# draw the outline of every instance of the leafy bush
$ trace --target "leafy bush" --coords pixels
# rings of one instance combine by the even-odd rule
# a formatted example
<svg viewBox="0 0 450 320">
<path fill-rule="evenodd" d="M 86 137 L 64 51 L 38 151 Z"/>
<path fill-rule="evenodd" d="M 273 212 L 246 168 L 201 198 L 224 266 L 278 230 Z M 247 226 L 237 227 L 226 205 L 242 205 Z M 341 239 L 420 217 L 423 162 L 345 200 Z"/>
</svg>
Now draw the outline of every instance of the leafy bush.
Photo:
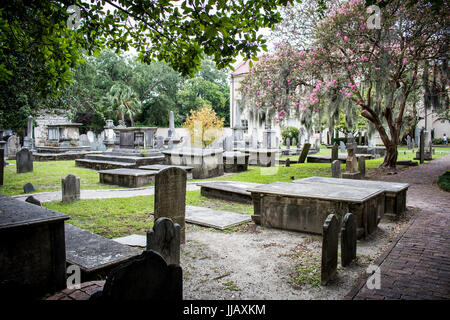
<svg viewBox="0 0 450 320">
<path fill-rule="evenodd" d="M 292 142 L 293 138 L 298 139 L 298 135 L 299 131 L 298 128 L 291 126 L 284 128 L 281 133 L 283 143 L 286 144 L 286 139 L 289 138 L 292 145 Z"/>
<path fill-rule="evenodd" d="M 450 192 L 450 170 L 440 176 L 438 179 L 437 183 L 440 188 L 448 192 Z"/>
<path fill-rule="evenodd" d="M 224 123 L 224 118 L 218 118 L 215 111 L 208 106 L 204 106 L 197 110 L 190 110 L 190 114 L 187 118 L 185 124 L 184 122 L 184 127 L 188 129 L 190 133 L 191 137 L 191 142 L 193 146 L 200 147 L 205 147 L 212 143 L 213 141 L 221 136 Z"/>
<path fill-rule="evenodd" d="M 440 144 L 444 144 L 444 139 L 442 138 L 437 138 L 433 139 L 432 143 L 438 145 Z"/>
</svg>

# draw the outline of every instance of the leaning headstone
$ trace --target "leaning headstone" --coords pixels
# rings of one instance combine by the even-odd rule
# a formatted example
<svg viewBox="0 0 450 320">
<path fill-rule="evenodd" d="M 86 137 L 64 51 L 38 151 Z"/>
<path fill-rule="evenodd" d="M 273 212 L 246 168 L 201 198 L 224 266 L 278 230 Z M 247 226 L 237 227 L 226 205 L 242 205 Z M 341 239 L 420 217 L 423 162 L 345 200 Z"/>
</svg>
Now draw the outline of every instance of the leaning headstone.
<svg viewBox="0 0 450 320">
<path fill-rule="evenodd" d="M 334 143 L 332 147 L 331 158 L 332 163 L 334 160 L 338 160 L 338 153 L 339 149 L 336 143 Z"/>
<path fill-rule="evenodd" d="M 305 143 L 302 149 L 302 151 L 299 157 L 298 163 L 304 163 L 307 157 L 309 150 L 311 146 L 311 144 L 307 143 Z"/>
<path fill-rule="evenodd" d="M 138 301 L 161 300 L 182 300 L 182 270 L 180 266 L 172 264 L 168 266 L 162 255 L 152 250 L 144 251 L 141 255 L 132 258 L 128 261 L 120 265 L 110 272 L 106 280 L 103 290 L 92 295 L 90 299 L 100 301 Z"/>
<path fill-rule="evenodd" d="M 335 178 L 341 178 L 341 164 L 339 160 L 334 160 L 332 163 L 331 167 L 332 173 L 332 177 Z"/>
<path fill-rule="evenodd" d="M 347 213 L 344 217 L 341 229 L 341 265 L 344 267 L 350 264 L 352 260 L 356 259 L 357 239 L 357 228 L 355 216 L 351 213 Z"/>
<path fill-rule="evenodd" d="M 33 185 L 34 184 L 28 183 L 26 184 L 25 184 L 23 188 L 25 194 L 26 193 L 35 192 L 35 189 Z"/>
<path fill-rule="evenodd" d="M 42 206 L 41 202 L 37 199 L 32 196 L 30 196 L 26 198 L 25 202 L 27 202 L 38 206 Z"/>
<path fill-rule="evenodd" d="M 290 167 L 290 160 L 288 157 L 285 162 L 285 167 Z"/>
<path fill-rule="evenodd" d="M 165 217 L 161 217 L 156 220 L 154 224 L 153 229 L 147 232 L 147 250 L 153 250 L 159 253 L 165 260 L 169 264 L 180 264 L 180 225 L 176 223 L 173 223 L 171 219 Z"/>
<path fill-rule="evenodd" d="M 339 229 L 338 220 L 334 214 L 330 214 L 326 219 L 323 226 L 322 258 L 321 267 L 321 284 L 325 285 L 331 280 L 335 277 L 337 268 L 338 254 L 338 241 Z"/>
<path fill-rule="evenodd" d="M 360 178 L 364 178 L 365 177 L 366 169 L 365 161 L 365 157 L 361 156 L 360 156 L 357 161 L 358 161 L 358 170 L 360 173 Z"/>
<path fill-rule="evenodd" d="M 344 142 L 342 141 L 340 141 L 340 149 L 342 153 L 346 152 L 346 147 Z"/>
<path fill-rule="evenodd" d="M 0 149 L 0 185 L 3 185 L 4 175 L 5 160 L 4 157 L 4 149 Z"/>
<path fill-rule="evenodd" d="M 17 173 L 23 173 L 32 172 L 33 170 L 33 156 L 31 151 L 26 148 L 22 148 L 19 152 L 16 153 L 16 167 Z"/>
<path fill-rule="evenodd" d="M 180 224 L 180 242 L 185 244 L 185 213 L 186 191 L 186 184 L 187 174 L 185 170 L 175 167 L 170 167 L 159 171 L 155 178 L 155 187 L 154 216 L 155 220 L 161 217 L 168 217 L 175 223 Z"/>
<path fill-rule="evenodd" d="M 75 201 L 80 199 L 80 178 L 70 174 L 64 179 L 61 179 L 62 183 L 62 201 L 65 202 L 70 202 Z"/>
<path fill-rule="evenodd" d="M 14 135 L 13 135 L 9 137 L 7 141 L 7 148 L 8 152 L 7 157 L 9 160 L 13 160 L 16 159 L 16 154 L 20 149 L 20 138 Z"/>
</svg>

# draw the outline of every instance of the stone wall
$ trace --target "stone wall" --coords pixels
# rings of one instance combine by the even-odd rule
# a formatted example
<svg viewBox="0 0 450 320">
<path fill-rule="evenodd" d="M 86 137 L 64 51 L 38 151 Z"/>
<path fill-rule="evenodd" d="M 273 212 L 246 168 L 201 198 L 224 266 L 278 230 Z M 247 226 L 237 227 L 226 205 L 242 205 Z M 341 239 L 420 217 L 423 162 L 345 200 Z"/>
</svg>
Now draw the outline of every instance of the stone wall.
<svg viewBox="0 0 450 320">
<path fill-rule="evenodd" d="M 47 140 L 48 136 L 48 132 L 47 125 L 52 124 L 66 123 L 69 122 L 67 115 L 61 114 L 61 115 L 46 113 L 45 112 L 35 118 L 36 124 L 34 128 L 34 140 L 35 146 L 44 146 Z"/>
</svg>

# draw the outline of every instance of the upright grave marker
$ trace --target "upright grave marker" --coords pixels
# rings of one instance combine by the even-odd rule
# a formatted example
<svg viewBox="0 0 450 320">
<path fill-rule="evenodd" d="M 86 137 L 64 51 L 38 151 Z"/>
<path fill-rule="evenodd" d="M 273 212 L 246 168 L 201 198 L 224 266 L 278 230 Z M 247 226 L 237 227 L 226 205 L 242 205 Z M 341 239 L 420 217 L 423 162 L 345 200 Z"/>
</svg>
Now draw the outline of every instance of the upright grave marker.
<svg viewBox="0 0 450 320">
<path fill-rule="evenodd" d="M 5 151 L 4 149 L 0 149 L 0 185 L 3 185 L 4 175 L 4 165 L 5 167 L 4 152 Z"/>
<path fill-rule="evenodd" d="M 352 260 L 356 259 L 357 234 L 357 227 L 355 217 L 352 213 L 347 213 L 343 219 L 341 230 L 341 263 L 343 267 L 344 267 L 350 264 Z"/>
<path fill-rule="evenodd" d="M 159 171 L 155 178 L 155 193 L 154 214 L 155 220 L 156 220 L 162 217 L 167 217 L 180 226 L 180 242 L 185 244 L 185 212 L 186 190 L 186 185 L 187 175 L 185 170 L 177 167 L 170 167 Z"/>
<path fill-rule="evenodd" d="M 339 160 L 334 160 L 332 163 L 331 167 L 332 173 L 332 177 L 335 178 L 341 178 L 341 165 Z"/>
<path fill-rule="evenodd" d="M 334 214 L 329 214 L 324 222 L 323 229 L 322 256 L 321 271 L 321 284 L 326 285 L 330 281 L 336 276 L 337 265 L 338 255 L 338 239 L 339 231 L 338 220 Z"/>
<path fill-rule="evenodd" d="M 365 177 L 366 169 L 365 161 L 365 157 L 361 156 L 362 157 L 359 157 L 357 161 L 358 161 L 358 169 L 360 173 L 360 178 L 364 178 Z"/>
<path fill-rule="evenodd" d="M 303 147 L 302 151 L 299 157 L 298 163 L 304 163 L 307 157 L 309 150 L 311 146 L 311 144 L 309 143 L 305 143 Z"/>
<path fill-rule="evenodd" d="M 16 167 L 17 173 L 23 173 L 32 172 L 33 170 L 33 156 L 31 151 L 26 148 L 22 148 L 19 152 L 16 153 Z"/>
<path fill-rule="evenodd" d="M 154 224 L 153 229 L 147 232 L 147 250 L 153 250 L 159 253 L 165 260 L 169 264 L 180 264 L 180 225 L 176 223 L 173 223 L 171 219 L 165 217 L 161 217 L 156 220 Z"/>
<path fill-rule="evenodd" d="M 65 202 L 70 202 L 75 201 L 80 199 L 80 178 L 70 174 L 64 179 L 61 179 L 62 183 L 62 201 Z"/>
<path fill-rule="evenodd" d="M 334 143 L 332 147 L 331 158 L 332 163 L 333 161 L 338 160 L 338 153 L 339 149 L 336 143 Z"/>
<path fill-rule="evenodd" d="M 7 156 L 9 160 L 13 160 L 16 159 L 16 154 L 20 149 L 20 138 L 14 135 L 13 135 L 9 137 L 7 143 L 7 148 L 8 152 Z"/>
</svg>

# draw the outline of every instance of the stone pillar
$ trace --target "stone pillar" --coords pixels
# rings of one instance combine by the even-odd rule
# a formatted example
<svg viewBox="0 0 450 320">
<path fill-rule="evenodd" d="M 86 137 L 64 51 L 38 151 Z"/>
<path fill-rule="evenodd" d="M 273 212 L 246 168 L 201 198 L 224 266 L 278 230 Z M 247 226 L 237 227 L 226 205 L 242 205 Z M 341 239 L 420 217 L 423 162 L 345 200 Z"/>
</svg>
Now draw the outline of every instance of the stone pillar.
<svg viewBox="0 0 450 320">
<path fill-rule="evenodd" d="M 341 164 L 339 160 L 334 160 L 332 163 L 331 167 L 332 173 L 332 177 L 335 178 L 341 178 Z"/>
<path fill-rule="evenodd" d="M 180 224 L 173 223 L 171 219 L 165 217 L 161 217 L 156 220 L 154 224 L 153 229 L 147 232 L 147 243 L 146 250 L 153 250 L 161 254 L 167 263 L 168 264 L 180 264 Z"/>
<path fill-rule="evenodd" d="M 180 242 L 185 244 L 185 213 L 186 191 L 186 185 L 187 175 L 185 170 L 177 167 L 170 167 L 160 171 L 155 178 L 155 189 L 154 216 L 156 220 L 162 217 L 168 217 L 175 223 L 180 224 Z"/>
<path fill-rule="evenodd" d="M 321 274 L 321 285 L 327 285 L 329 281 L 333 280 L 336 276 L 338 256 L 338 245 L 339 225 L 338 220 L 334 214 L 330 214 L 326 219 L 323 226 L 323 234 L 322 251 Z"/>
<path fill-rule="evenodd" d="M 352 260 L 356 259 L 357 239 L 357 228 L 355 216 L 351 213 L 347 213 L 344 217 L 342 224 L 341 231 L 341 265 L 344 267 L 350 264 Z"/>
<path fill-rule="evenodd" d="M 169 116 L 169 123 L 168 138 L 170 139 L 174 139 L 175 137 L 174 117 L 174 112 L 172 111 L 170 111 Z"/>
<path fill-rule="evenodd" d="M 61 179 L 62 183 L 62 201 L 68 203 L 74 201 L 76 201 L 80 199 L 80 178 L 70 174 L 65 178 Z"/>
<path fill-rule="evenodd" d="M 34 144 L 33 143 L 33 117 L 31 116 L 29 116 L 27 120 L 27 135 L 24 139 L 24 147 L 30 150 L 33 149 Z"/>
</svg>

